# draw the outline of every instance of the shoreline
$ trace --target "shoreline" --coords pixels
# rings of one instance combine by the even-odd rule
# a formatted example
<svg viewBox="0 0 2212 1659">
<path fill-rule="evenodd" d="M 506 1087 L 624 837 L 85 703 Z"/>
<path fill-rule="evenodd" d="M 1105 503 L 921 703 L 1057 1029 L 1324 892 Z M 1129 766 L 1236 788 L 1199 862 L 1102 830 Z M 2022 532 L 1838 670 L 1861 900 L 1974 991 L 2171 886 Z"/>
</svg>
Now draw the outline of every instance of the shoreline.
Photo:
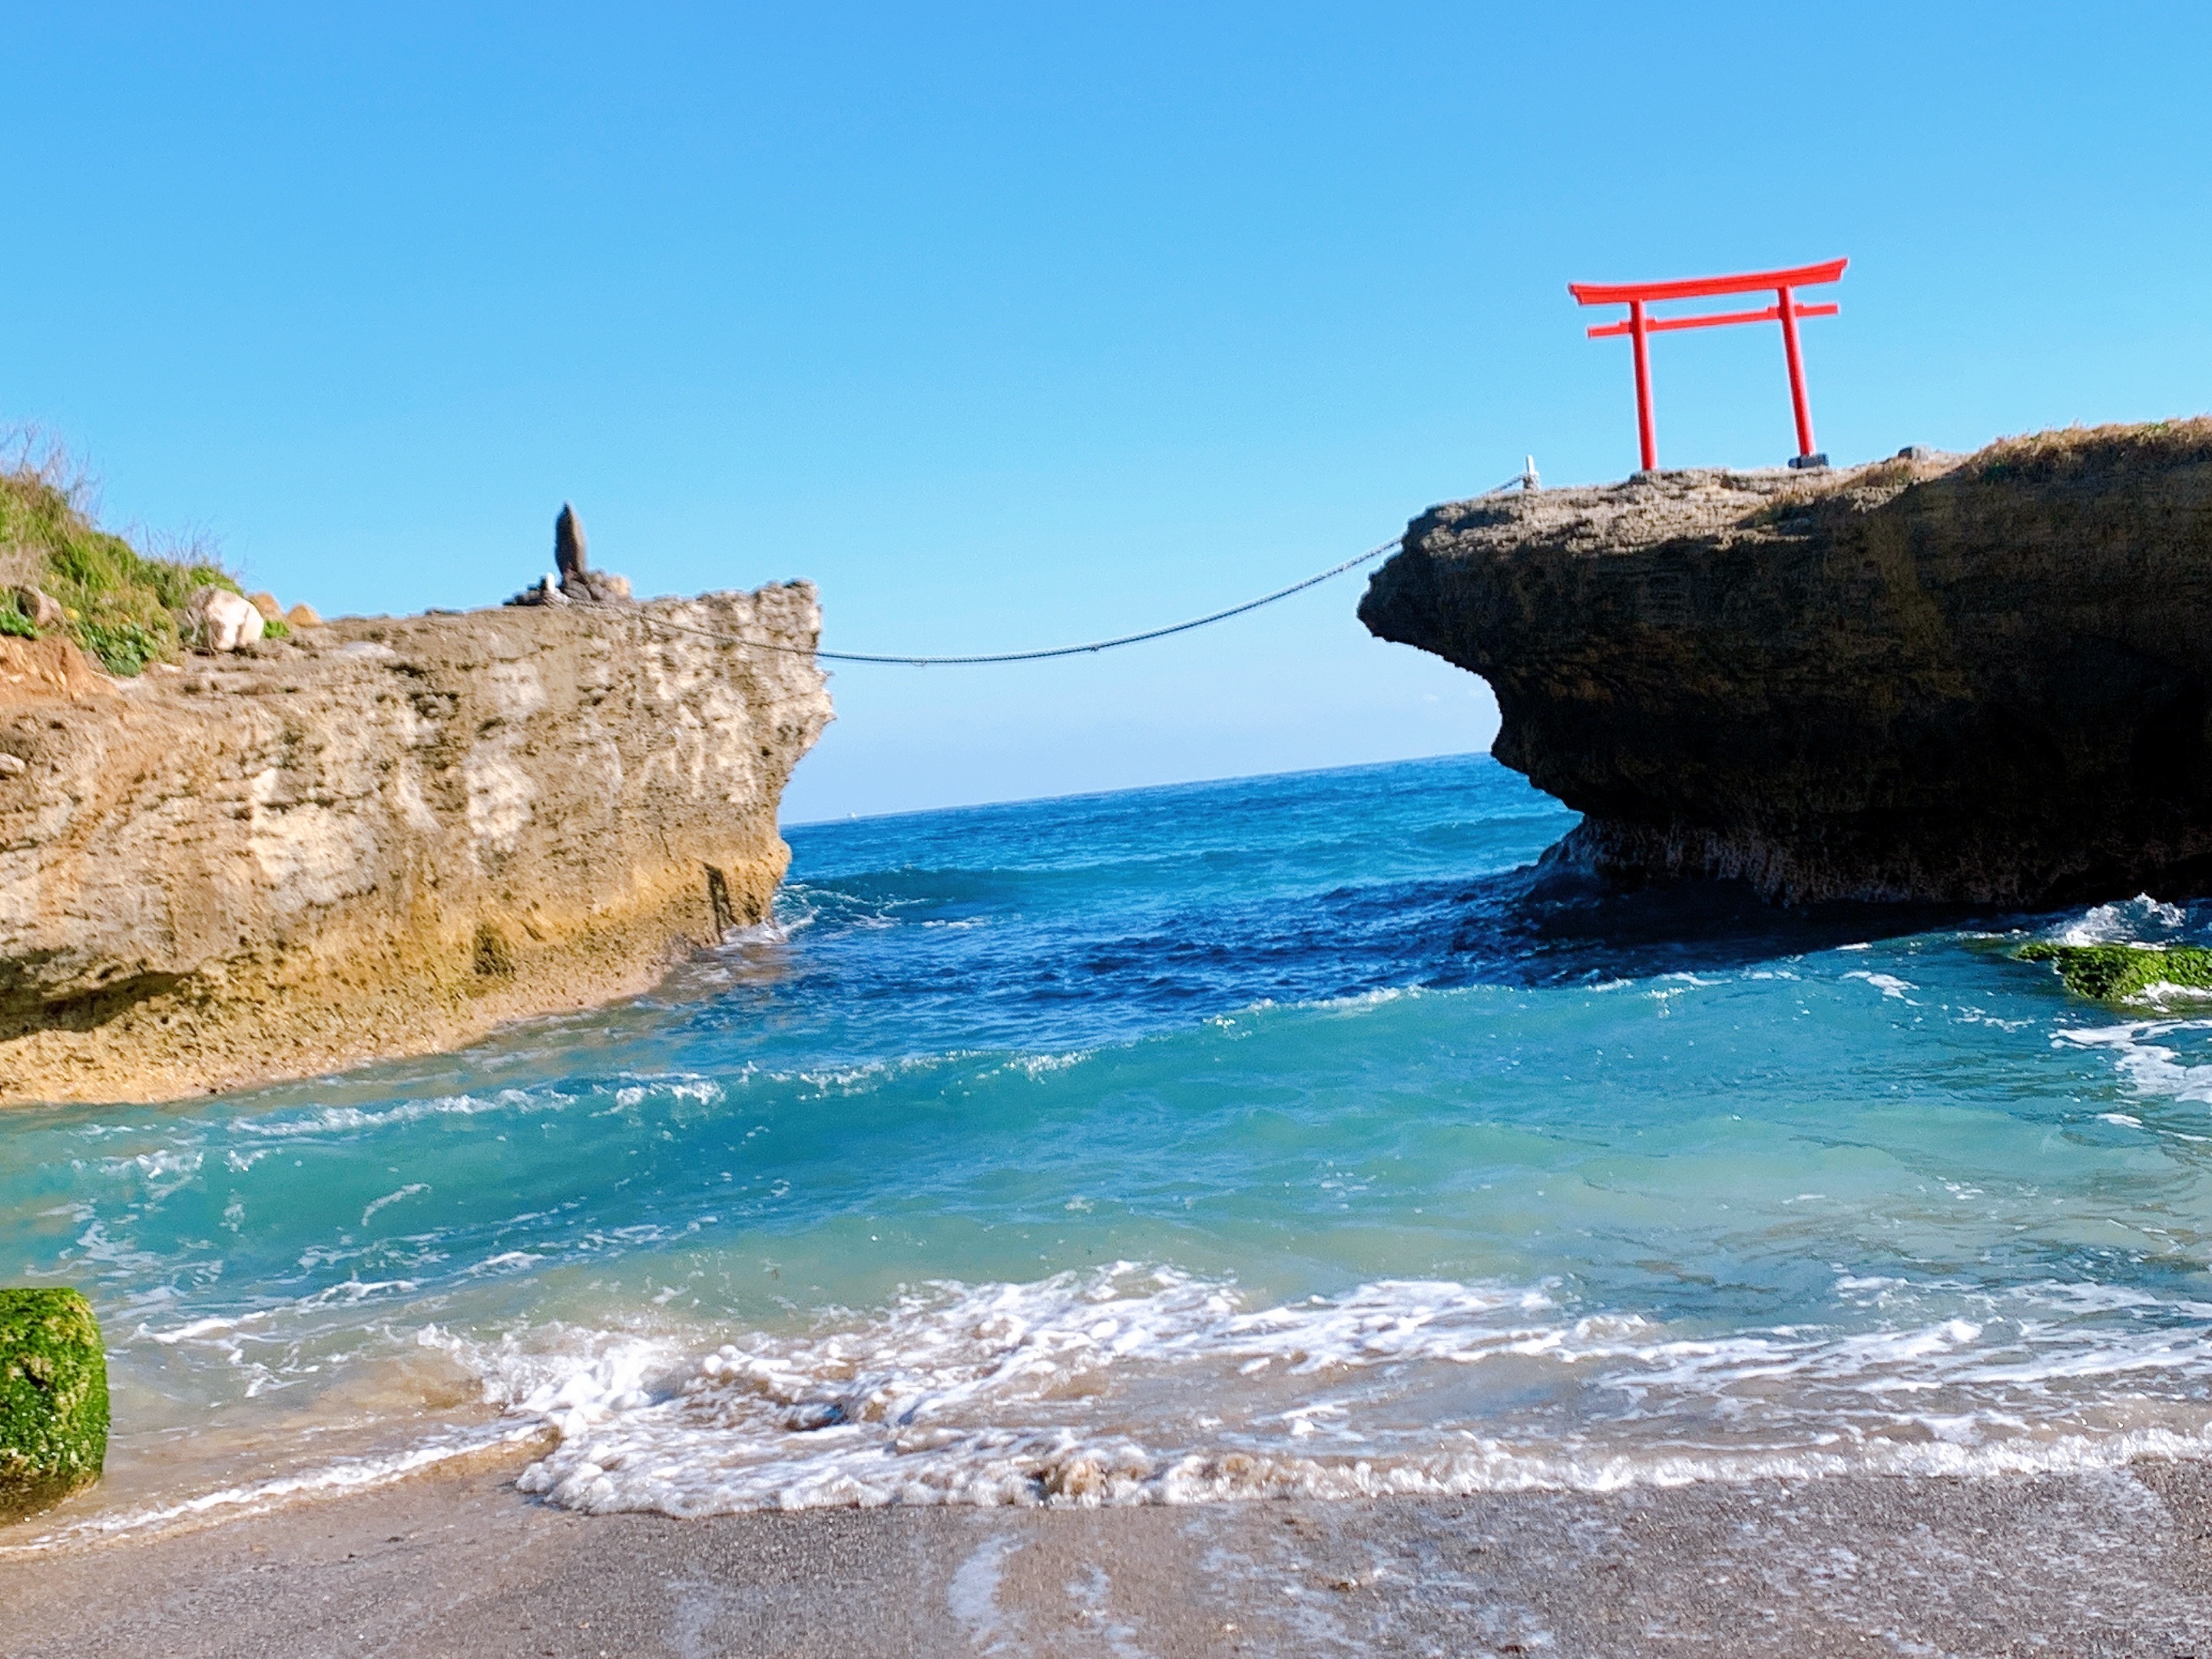
<svg viewBox="0 0 2212 1659">
<path fill-rule="evenodd" d="M 2148 1458 L 2106 1472 L 1978 1478 L 1851 1475 L 1590 1492 L 1525 1492 L 1456 1498 L 1304 1499 L 1115 1509 L 906 1508 L 758 1511 L 687 1521 L 651 1513 L 592 1516 L 549 1507 L 514 1491 L 520 1455 L 404 1479 L 378 1488 L 145 1534 L 0 1557 L 1 1650 L 15 1659 L 96 1650 L 106 1656 L 441 1654 L 830 1656 L 1313 1654 L 1787 1655 L 1797 1659 L 1881 1652 L 2185 1654 L 2212 1623 L 2212 1462 Z"/>
</svg>

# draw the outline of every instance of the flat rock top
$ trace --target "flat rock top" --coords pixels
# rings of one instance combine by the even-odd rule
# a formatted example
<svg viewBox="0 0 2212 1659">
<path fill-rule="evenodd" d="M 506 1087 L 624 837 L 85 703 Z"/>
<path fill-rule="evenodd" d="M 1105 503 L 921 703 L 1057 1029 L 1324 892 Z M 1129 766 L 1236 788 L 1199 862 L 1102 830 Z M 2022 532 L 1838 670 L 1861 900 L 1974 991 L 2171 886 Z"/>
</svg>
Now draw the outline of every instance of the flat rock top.
<svg viewBox="0 0 2212 1659">
<path fill-rule="evenodd" d="M 489 607 L 467 611 L 434 611 L 407 617 L 344 617 L 294 632 L 288 639 L 258 641 L 228 653 L 190 655 L 180 664 L 154 664 L 135 678 L 111 679 L 94 668 L 70 643 L 58 639 L 27 641 L 0 638 L 0 704 L 9 700 L 10 673 L 16 675 L 15 700 L 82 700 L 120 696 L 140 706 L 216 693 L 259 696 L 330 684 L 409 665 L 446 665 L 513 658 L 550 641 L 639 633 L 655 643 L 713 647 L 738 638 L 757 645 L 789 645 L 794 627 L 811 642 L 814 594 L 810 584 L 795 583 L 619 606 Z"/>
<path fill-rule="evenodd" d="M 1532 543 L 1588 553 L 1618 552 L 1692 537 L 1727 544 L 1786 533 L 1794 508 L 1872 511 L 1912 485 L 1956 471 L 1968 462 L 1966 455 L 1931 453 L 1911 459 L 1903 456 L 1856 467 L 1814 471 L 1703 469 L 1638 473 L 1622 482 L 1522 492 L 1510 490 L 1437 506 L 1416 520 L 1407 539 L 1443 552 Z"/>
</svg>

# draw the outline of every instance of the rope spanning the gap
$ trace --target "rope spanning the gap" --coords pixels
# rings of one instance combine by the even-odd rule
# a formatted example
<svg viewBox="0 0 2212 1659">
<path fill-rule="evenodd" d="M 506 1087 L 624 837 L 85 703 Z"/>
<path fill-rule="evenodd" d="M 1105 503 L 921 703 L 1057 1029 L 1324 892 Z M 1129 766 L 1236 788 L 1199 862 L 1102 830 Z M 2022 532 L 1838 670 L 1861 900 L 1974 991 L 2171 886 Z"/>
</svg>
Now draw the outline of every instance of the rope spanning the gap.
<svg viewBox="0 0 2212 1659">
<path fill-rule="evenodd" d="M 661 627 L 753 648 L 838 661 L 916 666 L 939 665 L 977 665 L 1040 660 L 1093 653 L 1164 638 L 1212 625 L 1283 599 L 1389 554 L 1401 546 L 1401 538 L 1395 538 L 1295 584 L 1242 605 L 1168 627 L 1079 645 L 1013 653 L 953 656 L 917 656 L 833 652 L 760 641 L 672 622 L 646 611 L 642 619 Z"/>
</svg>

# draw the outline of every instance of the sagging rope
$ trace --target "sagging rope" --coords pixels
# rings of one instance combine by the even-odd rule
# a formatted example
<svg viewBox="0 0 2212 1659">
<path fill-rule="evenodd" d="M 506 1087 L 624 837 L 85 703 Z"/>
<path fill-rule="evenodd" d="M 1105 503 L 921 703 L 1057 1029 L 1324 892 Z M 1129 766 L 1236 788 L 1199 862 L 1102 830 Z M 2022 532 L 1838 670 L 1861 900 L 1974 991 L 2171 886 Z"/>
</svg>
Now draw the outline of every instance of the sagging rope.
<svg viewBox="0 0 2212 1659">
<path fill-rule="evenodd" d="M 1212 625 L 1283 599 L 1376 559 L 1400 547 L 1402 538 L 1397 538 L 1295 584 L 1244 604 L 1171 626 L 1079 645 L 1023 652 L 961 656 L 915 656 L 833 652 L 756 641 L 680 623 L 645 612 L 642 619 L 661 627 L 752 648 L 840 661 L 918 666 L 938 665 L 976 665 L 1040 660 L 1092 653 L 1167 637 Z"/>
</svg>

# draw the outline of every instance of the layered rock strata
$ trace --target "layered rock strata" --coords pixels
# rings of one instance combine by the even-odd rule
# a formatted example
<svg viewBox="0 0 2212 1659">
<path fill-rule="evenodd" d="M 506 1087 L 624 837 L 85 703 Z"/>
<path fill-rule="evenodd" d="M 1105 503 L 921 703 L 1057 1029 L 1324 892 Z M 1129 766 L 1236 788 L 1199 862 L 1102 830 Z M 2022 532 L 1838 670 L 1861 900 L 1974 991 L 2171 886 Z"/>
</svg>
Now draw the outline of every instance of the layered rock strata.
<svg viewBox="0 0 2212 1659">
<path fill-rule="evenodd" d="M 1628 881 L 1685 877 L 1741 878 L 1778 901 L 1897 900 L 2021 906 L 2212 890 L 2212 422 L 2199 421 L 2009 440 L 1968 459 L 1922 454 L 1836 473 L 1692 471 L 1644 475 L 1607 487 L 1502 495 L 1436 507 L 1412 522 L 1402 550 L 1373 577 L 1359 614 L 1374 634 L 1434 652 L 1491 683 L 1504 722 L 1493 753 L 1585 817 L 1555 854 Z"/>
<path fill-rule="evenodd" d="M 61 641 L 1 641 L 0 793 L 0 1101 L 155 1099 L 325 1071 L 358 1060 L 453 1048 L 514 1018 L 583 1006 L 647 988 L 678 955 L 765 916 L 788 857 L 775 826 L 781 788 L 832 714 L 813 650 L 820 620 L 813 589 L 804 583 L 633 607 L 532 608 L 341 622 L 124 682 L 95 674 Z"/>
</svg>

